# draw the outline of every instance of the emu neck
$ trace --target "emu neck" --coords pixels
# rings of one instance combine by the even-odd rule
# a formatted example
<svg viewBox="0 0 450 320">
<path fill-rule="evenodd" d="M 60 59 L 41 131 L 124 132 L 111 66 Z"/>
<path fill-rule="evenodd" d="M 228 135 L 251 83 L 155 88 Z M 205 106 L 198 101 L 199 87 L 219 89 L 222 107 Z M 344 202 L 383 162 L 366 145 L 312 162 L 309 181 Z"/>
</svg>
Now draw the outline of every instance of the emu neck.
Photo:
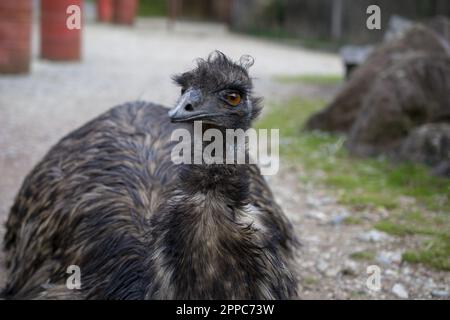
<svg viewBox="0 0 450 320">
<path fill-rule="evenodd" d="M 233 164 L 203 164 L 181 164 L 177 183 L 167 201 L 153 218 L 152 224 L 154 228 L 152 233 L 153 247 L 157 249 L 151 264 L 159 266 L 155 270 L 155 280 L 150 291 L 165 293 L 157 296 L 164 299 L 213 299 L 254 298 L 252 290 L 245 281 L 256 275 L 248 273 L 244 266 L 256 265 L 254 259 L 259 256 L 259 252 L 252 240 L 253 230 L 244 216 L 245 208 L 249 201 L 249 169 L 247 165 Z M 184 275 L 175 283 L 164 280 L 167 273 Z M 254 285 L 258 281 L 249 281 Z M 236 250 L 243 253 L 239 255 Z"/>
<path fill-rule="evenodd" d="M 180 173 L 180 186 L 185 194 L 190 195 L 202 194 L 211 199 L 216 199 L 224 202 L 228 205 L 235 207 L 240 207 L 246 205 L 246 201 L 249 191 L 249 180 L 246 165 L 210 165 L 202 164 L 200 165 L 184 165 Z"/>
<path fill-rule="evenodd" d="M 234 154 L 234 160 L 231 164 L 227 162 L 227 152 L 236 151 L 236 144 L 227 142 L 225 129 L 214 128 L 221 132 L 223 137 L 222 148 L 221 163 L 208 164 L 202 153 L 202 162 L 199 164 L 184 164 L 180 170 L 179 179 L 182 190 L 187 194 L 204 194 L 210 197 L 220 198 L 217 200 L 225 201 L 228 205 L 235 206 L 242 206 L 246 204 L 246 200 L 249 192 L 249 183 L 248 168 L 247 164 L 236 164 L 236 154 Z M 202 151 L 212 142 L 201 139 L 197 143 L 202 145 Z M 195 136 L 192 142 L 192 158 L 194 158 L 195 147 L 194 139 L 199 139 Z M 212 128 L 205 125 L 202 129 L 202 138 L 205 131 Z M 246 158 L 247 153 L 245 149 Z"/>
</svg>

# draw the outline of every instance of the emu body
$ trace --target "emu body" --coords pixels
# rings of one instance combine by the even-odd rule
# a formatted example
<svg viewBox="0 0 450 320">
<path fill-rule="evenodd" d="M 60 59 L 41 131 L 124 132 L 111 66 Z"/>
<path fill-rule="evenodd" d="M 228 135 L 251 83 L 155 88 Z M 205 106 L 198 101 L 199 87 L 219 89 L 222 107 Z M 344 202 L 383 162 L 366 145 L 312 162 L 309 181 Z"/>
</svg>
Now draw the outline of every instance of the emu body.
<svg viewBox="0 0 450 320">
<path fill-rule="evenodd" d="M 175 143 L 170 140 L 171 133 L 177 128 L 193 129 L 191 123 L 170 121 L 167 108 L 146 102 L 135 102 L 116 107 L 63 138 L 44 158 L 25 179 L 9 215 L 4 244 L 8 276 L 3 293 L 5 298 L 102 299 L 284 299 L 296 297 L 296 284 L 291 264 L 295 240 L 290 225 L 273 199 L 272 193 L 255 165 L 174 165 L 169 156 Z M 81 268 L 81 290 L 68 290 L 65 285 L 68 275 L 66 270 L 72 264 Z"/>
</svg>

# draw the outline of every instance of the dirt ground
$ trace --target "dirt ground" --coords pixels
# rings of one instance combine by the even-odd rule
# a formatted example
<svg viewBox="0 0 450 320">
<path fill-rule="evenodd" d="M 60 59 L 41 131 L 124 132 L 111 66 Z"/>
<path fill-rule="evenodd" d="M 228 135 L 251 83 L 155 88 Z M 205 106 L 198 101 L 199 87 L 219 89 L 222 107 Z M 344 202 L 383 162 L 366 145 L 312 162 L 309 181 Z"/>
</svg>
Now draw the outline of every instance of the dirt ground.
<svg viewBox="0 0 450 320">
<path fill-rule="evenodd" d="M 270 182 L 278 201 L 294 225 L 302 245 L 298 255 L 298 270 L 301 284 L 299 289 L 300 299 L 448 299 L 448 291 L 450 287 L 450 273 L 431 269 L 418 265 L 401 263 L 401 254 L 405 249 L 414 246 L 411 238 L 397 238 L 372 229 L 375 222 L 389 215 L 388 211 L 355 212 L 337 203 L 335 194 L 327 190 L 299 182 L 298 174 L 302 169 L 294 164 L 283 168 Z M 366 269 L 373 264 L 379 267 L 381 272 L 380 291 L 369 290 L 366 284 L 369 276 Z M 351 255 L 360 252 L 375 252 L 374 262 L 352 260 Z M 343 218 L 353 216 L 363 217 L 363 223 L 356 225 L 347 225 L 341 222 Z"/>
<path fill-rule="evenodd" d="M 280 84 L 272 80 L 276 75 L 322 74 L 342 74 L 342 66 L 338 56 L 285 46 L 248 37 L 230 34 L 222 26 L 181 23 L 172 31 L 168 31 L 164 20 L 140 20 L 135 28 L 88 24 L 84 33 L 84 53 L 82 63 L 53 63 L 37 59 L 38 36 L 34 34 L 33 69 L 29 76 L 0 76 L 0 222 L 4 222 L 14 197 L 25 175 L 50 147 L 66 134 L 95 116 L 115 105 L 132 100 L 143 99 L 170 105 L 175 101 L 179 90 L 170 81 L 171 74 L 190 69 L 196 57 L 204 57 L 217 48 L 236 59 L 243 54 L 251 54 L 256 60 L 253 72 L 257 92 L 268 101 L 276 102 L 296 96 L 330 99 L 337 90 L 322 91 L 313 86 Z M 302 244 L 299 254 L 298 267 L 301 282 L 300 297 L 305 299 L 418 298 L 444 298 L 450 287 L 449 273 L 432 271 L 419 266 L 403 265 L 399 258 L 405 239 L 397 239 L 370 229 L 372 221 L 386 212 L 366 214 L 366 223 L 350 226 L 341 223 L 342 218 L 352 214 L 348 209 L 337 204 L 335 196 L 329 191 L 301 184 L 297 174 L 301 168 L 283 163 L 281 173 L 269 180 L 278 200 L 294 224 Z M 382 273 L 381 292 L 367 289 L 366 263 L 348 258 L 352 253 L 369 249 L 375 250 Z M 0 287 L 6 278 L 0 268 Z M 5 232 L 1 226 L 0 237 Z"/>
</svg>

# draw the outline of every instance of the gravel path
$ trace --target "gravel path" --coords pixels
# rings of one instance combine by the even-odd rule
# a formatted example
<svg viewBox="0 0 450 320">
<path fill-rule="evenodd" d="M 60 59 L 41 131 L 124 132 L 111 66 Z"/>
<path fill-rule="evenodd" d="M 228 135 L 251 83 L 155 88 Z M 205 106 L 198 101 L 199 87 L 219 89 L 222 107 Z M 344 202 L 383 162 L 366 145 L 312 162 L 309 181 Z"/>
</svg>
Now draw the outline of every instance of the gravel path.
<svg viewBox="0 0 450 320">
<path fill-rule="evenodd" d="M 204 57 L 217 48 L 236 59 L 243 54 L 249 54 L 257 58 L 253 73 L 257 92 L 270 101 L 279 101 L 296 95 L 329 99 L 334 91 L 322 92 L 313 87 L 277 84 L 271 80 L 277 75 L 318 74 L 340 74 L 343 68 L 337 56 L 277 44 L 244 36 L 230 34 L 222 26 L 180 23 L 171 31 L 167 31 L 165 20 L 140 20 L 136 28 L 88 24 L 84 33 L 84 57 L 82 63 L 53 63 L 37 59 L 37 33 L 34 37 L 34 57 L 32 74 L 25 76 L 0 76 L 0 223 L 5 220 L 13 199 L 25 175 L 53 144 L 70 131 L 113 106 L 129 100 L 143 99 L 171 105 L 175 100 L 180 90 L 170 83 L 170 75 L 191 68 L 196 57 Z M 399 241 L 376 233 L 368 233 L 378 239 L 366 241 L 370 218 L 366 225 L 346 226 L 339 223 L 339 215 L 346 214 L 346 209 L 337 205 L 334 196 L 328 192 L 300 184 L 296 174 L 299 169 L 284 166 L 280 175 L 272 178 L 270 182 L 278 198 L 297 229 L 303 244 L 299 261 L 299 268 L 302 281 L 301 298 L 394 298 L 399 296 L 391 292 L 392 285 L 398 284 L 395 291 L 401 295 L 404 288 L 410 298 L 430 298 L 432 293 L 447 292 L 450 286 L 448 273 L 431 272 L 419 267 L 402 266 L 398 260 L 399 248 L 403 247 Z M 383 271 L 383 289 L 379 292 L 372 292 L 365 287 L 366 276 L 364 263 L 349 260 L 349 253 L 374 247 L 378 252 L 385 253 Z M 5 276 L 0 268 L 0 287 Z M 4 231 L 1 226 L 0 238 Z"/>
<path fill-rule="evenodd" d="M 405 250 L 414 247 L 416 239 L 410 238 L 396 238 L 372 229 L 373 224 L 390 214 L 385 210 L 376 210 L 368 212 L 355 212 L 338 204 L 336 195 L 329 191 L 311 185 L 299 183 L 303 170 L 297 166 L 290 166 L 285 163 L 280 172 L 269 181 L 278 201 L 295 226 L 302 245 L 298 255 L 298 269 L 301 285 L 299 290 L 301 299 L 449 299 L 450 273 L 432 270 L 422 266 L 401 263 L 401 255 Z M 369 290 L 366 284 L 368 277 L 367 268 L 374 264 L 380 269 L 380 291 Z M 352 254 L 359 252 L 373 252 L 374 261 L 362 261 L 351 259 Z M 346 225 L 343 220 L 353 216 L 362 218 L 362 223 L 355 225 Z"/>
</svg>

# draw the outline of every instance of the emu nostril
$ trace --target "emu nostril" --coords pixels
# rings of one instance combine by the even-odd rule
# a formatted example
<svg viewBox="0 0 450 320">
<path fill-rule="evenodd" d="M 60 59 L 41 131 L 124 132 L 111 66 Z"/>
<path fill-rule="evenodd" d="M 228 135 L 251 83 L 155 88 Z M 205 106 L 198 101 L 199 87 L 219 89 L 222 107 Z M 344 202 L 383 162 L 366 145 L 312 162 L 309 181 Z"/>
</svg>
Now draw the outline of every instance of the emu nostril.
<svg viewBox="0 0 450 320">
<path fill-rule="evenodd" d="M 193 108 L 191 104 L 186 104 L 188 105 L 185 105 L 184 109 L 186 110 L 184 111 L 190 111 L 188 112 L 193 111 Z"/>
</svg>

